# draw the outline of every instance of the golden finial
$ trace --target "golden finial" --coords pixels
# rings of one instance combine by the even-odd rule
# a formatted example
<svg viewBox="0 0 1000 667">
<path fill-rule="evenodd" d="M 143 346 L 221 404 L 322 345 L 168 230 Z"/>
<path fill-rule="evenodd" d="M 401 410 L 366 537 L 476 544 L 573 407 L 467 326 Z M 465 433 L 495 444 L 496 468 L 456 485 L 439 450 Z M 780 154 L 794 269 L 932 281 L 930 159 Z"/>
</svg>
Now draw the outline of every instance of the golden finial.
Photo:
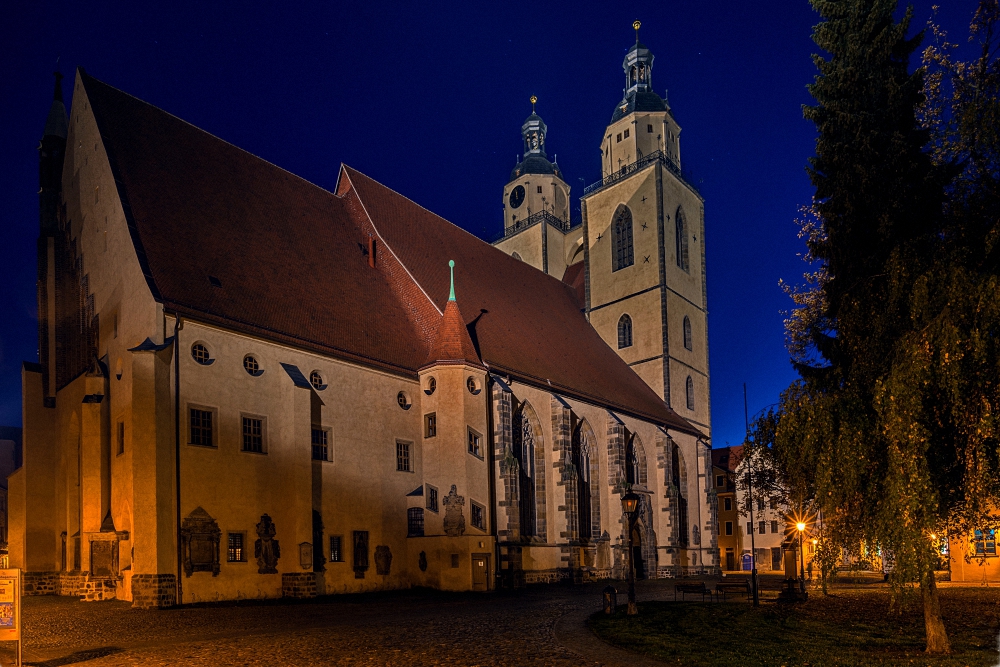
<svg viewBox="0 0 1000 667">
<path fill-rule="evenodd" d="M 533 94 L 530 98 L 530 101 L 532 105 L 532 113 L 535 113 L 535 105 L 537 101 L 537 97 Z"/>
<path fill-rule="evenodd" d="M 637 43 L 639 41 L 638 34 L 641 24 L 639 20 L 635 20 L 632 25 L 636 33 L 636 39 Z"/>
</svg>

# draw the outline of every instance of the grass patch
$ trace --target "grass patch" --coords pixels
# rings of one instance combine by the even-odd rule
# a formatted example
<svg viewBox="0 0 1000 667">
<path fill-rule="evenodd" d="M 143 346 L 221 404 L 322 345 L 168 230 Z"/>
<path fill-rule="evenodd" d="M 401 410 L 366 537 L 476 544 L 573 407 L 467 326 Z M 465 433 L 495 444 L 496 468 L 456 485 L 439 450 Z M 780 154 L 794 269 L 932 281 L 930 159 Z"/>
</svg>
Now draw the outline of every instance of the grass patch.
<svg viewBox="0 0 1000 667">
<path fill-rule="evenodd" d="M 688 667 L 757 667 L 908 666 L 933 665 L 937 667 L 994 667 L 998 665 L 998 634 L 1000 630 L 1000 588 L 940 589 L 942 610 L 953 653 L 945 658 L 925 656 L 923 618 L 918 595 L 912 595 L 894 608 L 888 590 L 842 591 L 828 598 L 814 592 L 807 603 L 787 606 L 765 601 L 757 610 L 741 600 L 718 603 L 690 602 L 651 602 L 639 604 L 639 616 L 630 618 L 622 612 L 609 617 L 600 612 L 590 618 L 589 625 L 596 635 L 611 644 Z"/>
</svg>

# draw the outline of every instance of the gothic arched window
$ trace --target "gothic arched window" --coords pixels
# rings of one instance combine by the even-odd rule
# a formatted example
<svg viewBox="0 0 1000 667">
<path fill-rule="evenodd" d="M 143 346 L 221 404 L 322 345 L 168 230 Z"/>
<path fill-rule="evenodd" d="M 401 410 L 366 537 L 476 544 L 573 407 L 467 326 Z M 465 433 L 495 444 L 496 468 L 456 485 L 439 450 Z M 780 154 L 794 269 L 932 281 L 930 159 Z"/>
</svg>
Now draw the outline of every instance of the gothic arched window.
<svg viewBox="0 0 1000 667">
<path fill-rule="evenodd" d="M 520 495 L 519 501 L 521 534 L 524 537 L 534 536 L 536 532 L 535 469 L 535 457 L 534 432 L 522 405 L 516 413 L 513 426 L 514 454 L 520 465 L 519 481 Z"/>
<path fill-rule="evenodd" d="M 676 246 L 676 262 L 678 267 L 685 271 L 689 271 L 689 256 L 688 233 L 685 216 L 682 209 L 678 208 L 675 216 Z"/>
<path fill-rule="evenodd" d="M 634 264 L 632 215 L 628 207 L 623 205 L 617 210 L 612 224 L 613 238 L 613 272 Z"/>
<path fill-rule="evenodd" d="M 686 402 L 688 410 L 695 410 L 695 400 L 693 380 L 689 375 L 686 380 Z"/>
<path fill-rule="evenodd" d="M 625 462 L 625 472 L 626 482 L 632 485 L 636 485 L 640 483 L 641 479 L 639 458 L 637 454 L 634 434 L 629 434 L 627 438 Z"/>
<path fill-rule="evenodd" d="M 589 444 L 582 428 L 582 421 L 573 432 L 572 445 L 572 452 L 573 462 L 577 472 L 577 490 L 578 500 L 579 538 L 590 538 L 592 534 L 590 471 Z"/>
<path fill-rule="evenodd" d="M 693 349 L 692 334 L 691 323 L 689 317 L 685 316 L 683 320 L 683 346 L 689 351 Z"/>
<path fill-rule="evenodd" d="M 632 321 L 628 314 L 623 314 L 618 323 L 618 348 L 620 349 L 632 346 L 633 342 Z"/>
</svg>

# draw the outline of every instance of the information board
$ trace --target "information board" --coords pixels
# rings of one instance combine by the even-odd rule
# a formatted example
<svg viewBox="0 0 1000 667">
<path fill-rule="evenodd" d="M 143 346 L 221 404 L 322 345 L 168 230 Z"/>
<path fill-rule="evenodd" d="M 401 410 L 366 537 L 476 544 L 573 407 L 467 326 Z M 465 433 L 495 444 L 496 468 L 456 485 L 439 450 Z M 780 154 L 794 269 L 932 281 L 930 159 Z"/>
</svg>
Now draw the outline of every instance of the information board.
<svg viewBox="0 0 1000 667">
<path fill-rule="evenodd" d="M 21 632 L 21 592 L 20 569 L 0 569 L 0 641 L 19 641 Z"/>
</svg>

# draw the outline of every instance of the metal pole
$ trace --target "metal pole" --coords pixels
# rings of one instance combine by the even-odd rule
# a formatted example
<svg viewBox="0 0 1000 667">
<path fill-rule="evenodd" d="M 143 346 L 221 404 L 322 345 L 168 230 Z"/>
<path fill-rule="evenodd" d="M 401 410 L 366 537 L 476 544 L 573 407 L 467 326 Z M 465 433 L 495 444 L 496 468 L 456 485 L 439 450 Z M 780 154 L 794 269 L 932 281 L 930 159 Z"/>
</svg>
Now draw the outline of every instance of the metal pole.
<svg viewBox="0 0 1000 667">
<path fill-rule="evenodd" d="M 754 533 L 754 523 L 752 485 L 752 463 L 748 457 L 747 462 L 748 467 L 747 474 L 748 496 L 750 508 L 750 526 L 751 550 L 751 562 L 752 566 L 751 575 L 751 583 L 753 606 L 755 607 L 759 606 L 758 572 L 757 570 L 756 555 Z M 746 435 L 746 444 L 749 444 L 749 432 L 747 401 L 746 382 L 743 386 L 744 394 L 744 404 Z"/>
<path fill-rule="evenodd" d="M 803 539 L 803 535 L 804 531 L 800 530 L 799 532 L 800 560 L 800 590 L 803 594 L 805 591 L 805 579 L 804 560 Z"/>
<path fill-rule="evenodd" d="M 628 517 L 629 538 L 628 542 L 629 558 L 628 602 L 627 615 L 637 615 L 637 608 L 635 596 L 635 576 L 634 559 L 633 536 L 633 516 L 631 513 Z"/>
</svg>

